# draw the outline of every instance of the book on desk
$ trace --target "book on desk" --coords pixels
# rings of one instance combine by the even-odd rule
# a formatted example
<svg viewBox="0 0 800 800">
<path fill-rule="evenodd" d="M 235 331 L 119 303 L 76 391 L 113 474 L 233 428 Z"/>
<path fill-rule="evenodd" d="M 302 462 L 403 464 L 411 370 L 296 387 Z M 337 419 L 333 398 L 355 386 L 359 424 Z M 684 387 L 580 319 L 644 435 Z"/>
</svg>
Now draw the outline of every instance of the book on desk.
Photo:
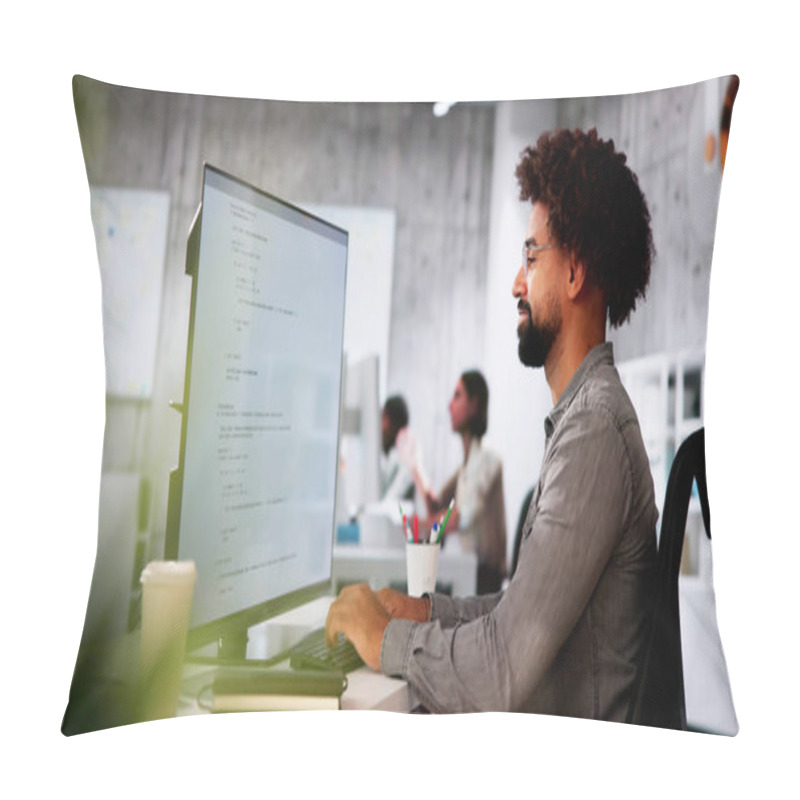
<svg viewBox="0 0 800 800">
<path fill-rule="evenodd" d="M 217 670 L 210 683 L 205 686 L 198 695 L 200 705 L 213 713 L 250 711 L 301 710 L 337 710 L 341 708 L 341 697 L 347 686 L 347 677 L 343 672 L 336 670 L 327 671 L 317 670 L 270 670 L 226 669 Z"/>
</svg>

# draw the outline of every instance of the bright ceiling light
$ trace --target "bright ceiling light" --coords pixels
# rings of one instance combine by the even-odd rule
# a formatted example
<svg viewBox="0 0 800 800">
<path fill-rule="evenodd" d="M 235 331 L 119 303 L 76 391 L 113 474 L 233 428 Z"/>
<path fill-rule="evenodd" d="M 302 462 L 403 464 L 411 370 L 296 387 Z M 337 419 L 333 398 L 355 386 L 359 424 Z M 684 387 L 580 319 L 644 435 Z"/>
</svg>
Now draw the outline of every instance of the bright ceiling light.
<svg viewBox="0 0 800 800">
<path fill-rule="evenodd" d="M 436 117 L 442 117 L 446 115 L 451 107 L 455 105 L 455 102 L 446 102 L 441 101 L 434 103 L 433 112 Z"/>
</svg>

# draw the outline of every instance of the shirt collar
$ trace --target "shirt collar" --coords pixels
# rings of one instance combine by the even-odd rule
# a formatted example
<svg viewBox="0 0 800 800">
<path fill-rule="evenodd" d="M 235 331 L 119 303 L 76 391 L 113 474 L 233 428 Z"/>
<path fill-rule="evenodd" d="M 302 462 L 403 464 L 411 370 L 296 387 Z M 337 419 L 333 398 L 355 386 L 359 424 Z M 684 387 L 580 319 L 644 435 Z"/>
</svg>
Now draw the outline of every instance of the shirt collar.
<svg viewBox="0 0 800 800">
<path fill-rule="evenodd" d="M 548 439 L 581 387 L 595 367 L 602 364 L 614 365 L 612 342 L 602 342 L 594 347 L 586 356 L 570 380 L 567 386 L 554 407 L 544 420 L 545 434 Z"/>
</svg>

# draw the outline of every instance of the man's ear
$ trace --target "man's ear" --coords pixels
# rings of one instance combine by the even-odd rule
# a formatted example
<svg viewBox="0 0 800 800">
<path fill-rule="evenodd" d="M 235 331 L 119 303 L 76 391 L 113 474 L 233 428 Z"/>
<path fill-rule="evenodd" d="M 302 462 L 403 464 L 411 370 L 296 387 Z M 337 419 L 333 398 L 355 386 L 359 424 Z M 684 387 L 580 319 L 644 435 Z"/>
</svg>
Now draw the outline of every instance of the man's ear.
<svg viewBox="0 0 800 800">
<path fill-rule="evenodd" d="M 568 267 L 567 284 L 567 294 L 570 300 L 574 300 L 580 293 L 583 289 L 587 281 L 587 270 L 584 262 L 572 256 Z"/>
</svg>

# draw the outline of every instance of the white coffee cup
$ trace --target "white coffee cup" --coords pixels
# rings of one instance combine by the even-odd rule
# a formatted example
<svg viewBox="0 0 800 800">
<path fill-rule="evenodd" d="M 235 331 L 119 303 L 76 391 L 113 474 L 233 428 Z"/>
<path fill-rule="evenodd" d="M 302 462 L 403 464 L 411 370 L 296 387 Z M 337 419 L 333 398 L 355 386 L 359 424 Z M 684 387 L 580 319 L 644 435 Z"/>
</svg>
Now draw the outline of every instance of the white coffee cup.
<svg viewBox="0 0 800 800">
<path fill-rule="evenodd" d="M 440 544 L 421 543 L 417 544 L 409 542 L 406 546 L 407 576 L 407 584 L 408 594 L 413 597 L 420 597 L 427 592 L 431 593 L 435 590 L 438 567 L 439 552 L 441 548 Z"/>
<path fill-rule="evenodd" d="M 142 593 L 142 613 L 140 659 L 141 716 L 144 721 L 175 716 L 180 690 L 187 634 L 190 622 L 194 588 L 198 574 L 194 561 L 154 561 L 147 564 L 141 575 Z"/>
</svg>

